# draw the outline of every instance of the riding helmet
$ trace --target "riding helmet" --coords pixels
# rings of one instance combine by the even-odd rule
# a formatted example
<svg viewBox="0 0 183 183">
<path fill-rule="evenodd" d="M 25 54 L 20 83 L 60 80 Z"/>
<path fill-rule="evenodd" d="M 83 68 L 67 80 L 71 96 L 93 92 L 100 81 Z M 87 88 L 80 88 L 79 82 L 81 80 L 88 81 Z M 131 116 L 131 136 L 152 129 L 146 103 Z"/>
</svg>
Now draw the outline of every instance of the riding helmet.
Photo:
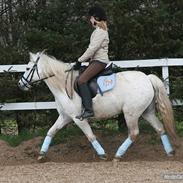
<svg viewBox="0 0 183 183">
<path fill-rule="evenodd" d="M 103 8 L 102 8 L 98 6 L 93 6 L 95 7 L 90 8 L 88 14 L 90 15 L 88 16 L 92 16 L 98 21 L 106 21 L 107 19 L 106 14 Z"/>
</svg>

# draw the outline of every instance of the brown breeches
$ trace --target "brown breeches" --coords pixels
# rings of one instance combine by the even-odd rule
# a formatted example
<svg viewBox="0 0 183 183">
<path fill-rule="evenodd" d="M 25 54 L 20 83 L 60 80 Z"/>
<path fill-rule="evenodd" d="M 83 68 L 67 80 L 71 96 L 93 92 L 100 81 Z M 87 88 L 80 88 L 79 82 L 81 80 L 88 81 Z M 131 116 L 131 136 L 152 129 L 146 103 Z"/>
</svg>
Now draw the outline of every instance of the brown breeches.
<svg viewBox="0 0 183 183">
<path fill-rule="evenodd" d="M 80 85 L 86 83 L 95 76 L 99 73 L 104 70 L 107 64 L 99 61 L 91 61 L 91 62 L 85 71 L 79 76 L 78 80 L 78 84 Z"/>
</svg>

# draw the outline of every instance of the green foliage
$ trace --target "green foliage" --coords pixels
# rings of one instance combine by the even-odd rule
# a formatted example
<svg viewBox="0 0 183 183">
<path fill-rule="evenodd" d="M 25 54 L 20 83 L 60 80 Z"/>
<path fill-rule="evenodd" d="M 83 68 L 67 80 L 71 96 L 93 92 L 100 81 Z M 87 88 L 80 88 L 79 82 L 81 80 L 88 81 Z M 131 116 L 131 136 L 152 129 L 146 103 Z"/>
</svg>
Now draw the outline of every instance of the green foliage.
<svg viewBox="0 0 183 183">
<path fill-rule="evenodd" d="M 170 71 L 170 78 L 171 84 L 170 82 L 171 94 L 171 98 L 176 98 L 182 100 L 183 100 L 183 67 L 174 67 L 176 68 L 171 68 Z"/>
<path fill-rule="evenodd" d="M 183 122 L 180 122 L 176 124 L 177 128 L 177 132 L 179 136 L 183 137 Z"/>
<path fill-rule="evenodd" d="M 114 1 L 112 7 L 113 12 L 109 12 L 112 14 L 111 27 L 110 32 L 112 44 L 111 46 L 114 53 L 112 56 L 117 60 L 122 59 L 120 58 L 127 59 L 149 58 L 176 57 L 182 57 L 183 51 L 182 36 L 181 25 L 180 21 L 182 18 L 182 8 L 178 4 L 169 2 L 161 1 L 143 1 L 139 0 L 134 2 L 135 1 L 120 0 L 122 1 Z M 171 21 L 176 20 L 178 21 Z"/>
</svg>

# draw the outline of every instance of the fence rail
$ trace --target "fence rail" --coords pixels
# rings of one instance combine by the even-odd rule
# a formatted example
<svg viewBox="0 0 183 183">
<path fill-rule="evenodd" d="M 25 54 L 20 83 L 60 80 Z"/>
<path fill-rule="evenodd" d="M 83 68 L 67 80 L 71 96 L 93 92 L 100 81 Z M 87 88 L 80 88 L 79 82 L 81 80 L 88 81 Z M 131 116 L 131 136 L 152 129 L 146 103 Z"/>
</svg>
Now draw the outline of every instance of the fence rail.
<svg viewBox="0 0 183 183">
<path fill-rule="evenodd" d="M 183 58 L 174 58 L 168 59 L 170 58 L 166 58 L 164 59 L 158 59 L 138 60 L 131 60 L 117 61 L 113 61 L 116 65 L 122 68 L 127 68 L 146 67 L 161 67 L 162 69 L 162 77 L 168 94 L 170 93 L 169 84 L 169 67 L 176 66 L 183 66 Z M 8 103 L 0 104 L 0 110 L 35 110 L 50 109 L 54 109 L 57 107 L 56 106 L 55 102 L 24 102 L 20 103 Z M 0 73 L 4 73 L 8 72 L 12 73 L 13 72 L 24 72 L 26 68 L 26 65 L 0 65 Z M 179 105 L 183 105 L 183 103 L 179 100 L 174 100 L 173 99 L 172 104 L 176 106 Z"/>
</svg>

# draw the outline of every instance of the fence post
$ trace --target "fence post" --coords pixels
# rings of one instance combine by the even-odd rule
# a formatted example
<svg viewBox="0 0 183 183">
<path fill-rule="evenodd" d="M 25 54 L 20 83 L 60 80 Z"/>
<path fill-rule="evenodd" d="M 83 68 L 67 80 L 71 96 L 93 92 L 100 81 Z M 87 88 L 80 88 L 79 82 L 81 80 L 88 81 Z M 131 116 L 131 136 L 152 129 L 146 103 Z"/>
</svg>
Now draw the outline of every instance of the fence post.
<svg viewBox="0 0 183 183">
<path fill-rule="evenodd" d="M 169 72 L 168 63 L 166 66 L 162 66 L 162 75 L 164 84 L 168 95 L 170 94 L 169 81 Z M 168 62 L 168 59 L 164 60 L 167 62 Z"/>
</svg>

